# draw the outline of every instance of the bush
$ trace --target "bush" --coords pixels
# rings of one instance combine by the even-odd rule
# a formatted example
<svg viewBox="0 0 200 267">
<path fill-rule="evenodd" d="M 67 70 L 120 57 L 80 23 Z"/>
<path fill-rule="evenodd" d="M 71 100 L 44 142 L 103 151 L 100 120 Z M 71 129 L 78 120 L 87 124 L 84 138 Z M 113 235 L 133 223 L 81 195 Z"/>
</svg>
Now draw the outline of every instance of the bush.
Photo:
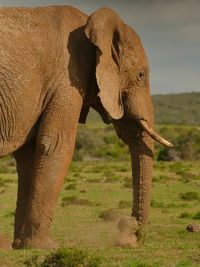
<svg viewBox="0 0 200 267">
<path fill-rule="evenodd" d="M 93 267 L 97 267 L 101 266 L 102 260 L 102 258 L 92 255 L 88 252 L 85 250 L 69 247 L 64 247 L 53 253 L 47 256 L 46 258 L 40 266 L 43 267 Z"/>
<path fill-rule="evenodd" d="M 5 167 L 3 166 L 1 167 L 0 168 L 0 173 L 7 173 L 8 171 L 9 170 Z"/>
<path fill-rule="evenodd" d="M 86 206 L 92 206 L 92 202 L 90 200 L 84 199 L 79 199 L 78 197 L 74 196 L 70 196 L 68 197 L 64 197 L 62 200 L 62 204 L 63 208 L 65 206 L 71 205 Z"/>
<path fill-rule="evenodd" d="M 180 158 L 177 151 L 173 148 L 165 147 L 159 151 L 157 158 L 158 161 L 176 161 L 180 160 Z"/>
<path fill-rule="evenodd" d="M 130 158 L 128 148 L 117 136 L 112 126 L 104 126 L 99 124 L 96 126 L 88 127 L 84 125 L 79 126 L 73 160 L 80 160 L 103 159 L 129 160 Z M 168 126 L 157 126 L 156 131 L 162 136 L 170 141 L 175 145 L 173 148 L 165 147 L 155 142 L 155 158 L 160 161 L 170 161 L 193 160 L 200 160 L 200 135 L 199 131 L 196 127 L 186 126 L 174 126 L 170 125 Z"/>
<path fill-rule="evenodd" d="M 191 218 L 192 216 L 192 214 L 187 212 L 183 212 L 179 217 L 180 218 Z"/>
<path fill-rule="evenodd" d="M 72 183 L 73 184 L 69 184 L 64 188 L 67 190 L 75 190 L 76 188 L 76 184 Z"/>
<path fill-rule="evenodd" d="M 158 160 L 169 161 L 190 160 L 199 160 L 200 158 L 200 134 L 198 129 L 194 127 L 185 127 L 181 126 L 177 127 L 178 126 L 171 127 L 173 126 L 167 127 L 165 126 L 161 128 L 160 127 L 159 131 L 161 135 L 165 138 L 170 140 L 175 146 L 174 148 L 164 147 L 161 146 L 156 144 L 157 152 L 157 158 Z"/>
<path fill-rule="evenodd" d="M 123 183 L 123 187 L 128 188 L 132 188 L 133 186 L 132 182 L 132 178 L 127 176 L 125 177 L 124 178 Z"/>
<path fill-rule="evenodd" d="M 88 129 L 87 126 L 80 126 L 78 130 L 76 141 L 74 154 L 73 159 L 73 160 L 77 161 L 78 160 L 83 160 L 86 158 L 91 158 L 91 157 L 95 158 L 97 155 L 97 150 L 102 143 L 103 143 L 102 139 L 99 135 L 97 131 L 93 129 Z"/>
<path fill-rule="evenodd" d="M 156 200 L 151 200 L 151 207 L 156 208 L 162 208 L 167 206 L 164 204 L 165 203 L 154 201 Z"/>
<path fill-rule="evenodd" d="M 121 200 L 120 202 L 119 200 L 118 207 L 121 209 L 131 208 L 132 206 L 132 205 L 131 201 L 124 200 Z"/>
<path fill-rule="evenodd" d="M 188 172 L 189 169 L 190 168 L 183 163 L 181 162 L 177 162 L 173 164 L 169 167 L 171 171 L 175 172 L 177 175 L 183 175 Z"/>
<path fill-rule="evenodd" d="M 100 218 L 105 221 L 114 221 L 118 219 L 119 219 L 122 214 L 120 210 L 116 209 L 111 209 L 107 210 L 100 212 L 99 217 Z"/>
<path fill-rule="evenodd" d="M 192 192 L 188 191 L 190 192 L 182 193 L 179 195 L 181 199 L 188 201 L 197 200 L 199 199 L 199 194 L 196 192 Z"/>
<path fill-rule="evenodd" d="M 192 217 L 193 219 L 200 220 L 200 211 L 198 212 Z"/>
</svg>

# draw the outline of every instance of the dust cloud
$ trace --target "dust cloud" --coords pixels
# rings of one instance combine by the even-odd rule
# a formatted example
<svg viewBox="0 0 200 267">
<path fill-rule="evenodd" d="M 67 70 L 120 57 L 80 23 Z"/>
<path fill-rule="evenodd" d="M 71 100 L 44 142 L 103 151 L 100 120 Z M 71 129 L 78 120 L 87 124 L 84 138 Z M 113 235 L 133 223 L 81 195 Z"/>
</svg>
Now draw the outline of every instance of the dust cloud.
<svg viewBox="0 0 200 267">
<path fill-rule="evenodd" d="M 118 235 L 116 239 L 116 245 L 122 247 L 128 248 L 129 247 L 137 247 L 138 245 L 137 237 L 138 227 L 139 229 L 138 224 L 135 218 L 128 216 L 122 216 L 118 222 Z"/>
</svg>

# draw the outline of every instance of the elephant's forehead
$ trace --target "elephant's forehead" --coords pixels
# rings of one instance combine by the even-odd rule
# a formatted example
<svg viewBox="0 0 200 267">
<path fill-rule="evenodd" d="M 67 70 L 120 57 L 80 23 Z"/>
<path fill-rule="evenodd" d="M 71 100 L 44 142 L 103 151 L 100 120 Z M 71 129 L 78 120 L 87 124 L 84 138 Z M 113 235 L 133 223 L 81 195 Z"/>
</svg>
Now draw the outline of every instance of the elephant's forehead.
<svg viewBox="0 0 200 267">
<path fill-rule="evenodd" d="M 133 48 L 128 50 L 127 53 L 124 54 L 123 61 L 124 69 L 128 70 L 126 71 L 131 71 L 135 69 L 135 70 L 140 69 L 144 69 L 148 70 L 149 68 L 147 59 L 143 47 L 135 47 Z"/>
<path fill-rule="evenodd" d="M 125 63 L 132 66 L 136 68 L 136 69 L 139 68 L 143 69 L 144 68 L 148 68 L 148 63 L 144 48 L 142 44 L 141 40 L 139 36 L 132 28 L 128 27 L 128 32 L 127 37 L 128 37 L 125 43 L 124 51 L 124 55 Z"/>
</svg>

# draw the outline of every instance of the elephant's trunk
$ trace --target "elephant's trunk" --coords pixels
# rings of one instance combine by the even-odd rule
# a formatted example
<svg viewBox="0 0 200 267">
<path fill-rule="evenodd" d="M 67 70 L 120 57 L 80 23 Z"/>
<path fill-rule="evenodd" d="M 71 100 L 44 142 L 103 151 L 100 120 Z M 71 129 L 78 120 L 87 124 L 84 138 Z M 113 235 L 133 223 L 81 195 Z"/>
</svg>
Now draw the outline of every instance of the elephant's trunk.
<svg viewBox="0 0 200 267">
<path fill-rule="evenodd" d="M 132 215 L 136 218 L 139 223 L 144 224 L 147 222 L 150 205 L 150 200 L 151 184 L 152 184 L 151 180 L 153 161 L 153 140 L 144 131 L 142 139 L 133 145 L 135 146 L 131 145 L 129 147 L 131 155 L 132 163 L 133 190 L 133 210 Z"/>
</svg>

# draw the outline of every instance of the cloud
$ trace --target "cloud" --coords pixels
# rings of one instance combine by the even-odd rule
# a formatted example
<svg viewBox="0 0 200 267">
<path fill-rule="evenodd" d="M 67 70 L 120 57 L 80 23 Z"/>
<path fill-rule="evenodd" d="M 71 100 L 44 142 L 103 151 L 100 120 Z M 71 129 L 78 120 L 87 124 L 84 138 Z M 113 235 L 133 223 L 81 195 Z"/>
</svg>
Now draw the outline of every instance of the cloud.
<svg viewBox="0 0 200 267">
<path fill-rule="evenodd" d="M 200 23 L 196 23 L 198 24 L 188 24 L 186 25 L 182 28 L 180 33 L 181 33 L 182 38 L 188 40 L 192 40 L 196 42 L 199 42 L 200 44 Z"/>
<path fill-rule="evenodd" d="M 194 81 L 199 75 L 199 69 L 197 68 L 192 68 L 191 72 L 191 67 L 186 65 L 179 66 L 179 68 L 177 68 L 175 64 L 175 66 L 168 66 L 160 68 L 152 69 L 151 72 L 151 77 L 154 79 L 151 79 L 151 90 L 152 94 L 175 93 L 198 91 L 200 91 L 198 87 L 195 86 Z"/>
</svg>

